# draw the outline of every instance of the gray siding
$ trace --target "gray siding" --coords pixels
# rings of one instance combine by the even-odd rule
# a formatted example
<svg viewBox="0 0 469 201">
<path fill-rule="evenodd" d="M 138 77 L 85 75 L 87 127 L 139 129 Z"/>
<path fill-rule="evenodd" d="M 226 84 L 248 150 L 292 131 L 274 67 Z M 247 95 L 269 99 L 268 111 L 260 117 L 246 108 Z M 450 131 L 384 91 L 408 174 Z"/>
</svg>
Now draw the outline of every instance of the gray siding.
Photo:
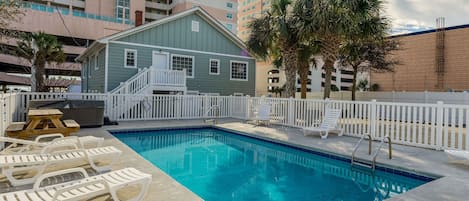
<svg viewBox="0 0 469 201">
<path fill-rule="evenodd" d="M 160 25 L 156 27 L 119 39 L 119 41 L 136 43 L 160 46 L 203 51 L 237 55 L 242 55 L 243 50 L 202 18 L 195 14 L 191 14 L 168 23 Z M 199 23 L 199 32 L 192 32 L 191 25 L 193 20 L 198 21 Z"/>
<path fill-rule="evenodd" d="M 187 84 L 188 90 L 193 90 L 205 93 L 218 93 L 221 95 L 231 95 L 234 93 L 242 93 L 253 96 L 255 95 L 255 60 L 253 59 L 241 58 L 229 56 L 221 56 L 204 53 L 196 53 L 184 51 L 178 51 L 159 48 L 143 47 L 139 46 L 110 43 L 109 46 L 109 54 L 108 89 L 109 91 L 117 87 L 120 83 L 125 81 L 135 74 L 137 69 L 124 68 L 124 49 L 133 49 L 137 50 L 137 64 L 138 68 L 146 68 L 151 66 L 152 62 L 152 51 L 159 51 L 168 52 L 171 54 L 179 54 L 183 55 L 194 56 L 195 63 L 194 72 L 194 78 L 187 78 Z M 248 62 L 248 81 L 236 81 L 230 80 L 230 60 L 232 60 Z M 220 75 L 209 75 L 209 59 L 220 59 Z"/>
<path fill-rule="evenodd" d="M 94 54 L 88 57 L 86 63 L 83 64 L 84 68 L 84 73 L 83 71 L 84 76 L 88 76 L 82 81 L 82 91 L 85 92 L 97 91 L 98 92 L 104 92 L 105 66 L 105 48 L 102 48 L 97 54 L 98 65 L 98 69 L 95 69 L 95 59 L 96 59 Z M 89 59 L 92 62 L 88 62 Z"/>
</svg>

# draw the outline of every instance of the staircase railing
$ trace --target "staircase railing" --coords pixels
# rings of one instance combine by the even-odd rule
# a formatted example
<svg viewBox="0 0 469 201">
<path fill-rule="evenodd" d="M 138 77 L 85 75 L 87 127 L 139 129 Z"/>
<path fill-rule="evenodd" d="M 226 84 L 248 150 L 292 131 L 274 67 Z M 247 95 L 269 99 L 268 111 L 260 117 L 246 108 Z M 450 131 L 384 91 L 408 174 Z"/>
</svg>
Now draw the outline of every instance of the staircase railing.
<svg viewBox="0 0 469 201">
<path fill-rule="evenodd" d="M 186 73 L 185 69 L 181 71 L 173 70 L 169 70 L 157 69 L 149 67 L 151 68 L 145 68 L 133 76 L 125 82 L 122 82 L 120 85 L 110 92 L 112 94 L 135 94 L 139 93 L 146 88 L 151 85 L 156 86 L 173 86 L 186 87 Z"/>
<path fill-rule="evenodd" d="M 150 84 L 151 76 L 151 68 L 144 68 L 144 69 L 140 71 L 125 82 L 121 82 L 121 84 L 109 93 L 114 94 L 134 94 L 139 91 L 146 87 Z"/>
</svg>

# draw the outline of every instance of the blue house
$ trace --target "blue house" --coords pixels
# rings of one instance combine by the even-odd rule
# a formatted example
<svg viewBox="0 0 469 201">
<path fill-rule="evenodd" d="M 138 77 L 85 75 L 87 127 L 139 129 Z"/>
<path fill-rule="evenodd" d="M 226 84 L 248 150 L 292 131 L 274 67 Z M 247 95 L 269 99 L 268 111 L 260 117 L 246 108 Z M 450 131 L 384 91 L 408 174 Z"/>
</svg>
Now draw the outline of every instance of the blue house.
<svg viewBox="0 0 469 201">
<path fill-rule="evenodd" d="M 122 93 L 133 94 L 143 93 L 148 94 L 207 94 L 230 95 L 255 95 L 255 59 L 250 56 L 241 40 L 200 7 L 196 7 L 180 13 L 97 40 L 84 52 L 76 59 L 82 63 L 82 92 L 108 92 L 116 94 Z"/>
</svg>

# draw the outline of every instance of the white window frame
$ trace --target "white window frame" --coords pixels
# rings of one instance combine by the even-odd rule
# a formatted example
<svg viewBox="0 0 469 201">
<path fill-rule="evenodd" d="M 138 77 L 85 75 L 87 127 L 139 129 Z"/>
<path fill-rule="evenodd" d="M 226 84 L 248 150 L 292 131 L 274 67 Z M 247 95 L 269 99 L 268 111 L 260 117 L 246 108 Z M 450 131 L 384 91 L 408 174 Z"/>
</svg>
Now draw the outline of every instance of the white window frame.
<svg viewBox="0 0 469 201">
<path fill-rule="evenodd" d="M 94 69 L 95 71 L 99 70 L 98 59 L 98 54 L 95 54 L 94 57 Z"/>
<path fill-rule="evenodd" d="M 191 28 L 192 32 L 199 32 L 200 30 L 200 25 L 199 21 L 192 20 L 191 24 Z"/>
<path fill-rule="evenodd" d="M 245 61 L 230 60 L 230 80 L 237 81 L 248 81 L 249 75 L 249 63 Z M 246 64 L 246 79 L 233 78 L 232 71 L 233 63 L 241 63 Z"/>
<path fill-rule="evenodd" d="M 135 49 L 124 49 L 124 67 L 127 68 L 137 68 L 137 50 Z M 128 52 L 133 52 L 134 54 L 134 66 L 128 66 L 127 63 L 127 53 L 130 53 Z"/>
<path fill-rule="evenodd" d="M 173 61 L 174 57 L 178 57 L 191 58 L 192 60 L 192 74 L 191 76 L 187 76 L 186 74 L 186 78 L 194 78 L 195 72 L 195 57 L 190 55 L 175 54 L 171 54 L 171 62 L 170 60 L 171 66 L 171 70 L 175 70 L 173 68 Z"/>
<path fill-rule="evenodd" d="M 209 59 L 209 74 L 212 75 L 220 75 L 220 60 L 218 59 Z M 211 65 L 212 61 L 216 61 L 218 65 L 217 66 L 217 73 L 215 73 L 211 72 L 211 67 L 212 67 Z"/>
</svg>

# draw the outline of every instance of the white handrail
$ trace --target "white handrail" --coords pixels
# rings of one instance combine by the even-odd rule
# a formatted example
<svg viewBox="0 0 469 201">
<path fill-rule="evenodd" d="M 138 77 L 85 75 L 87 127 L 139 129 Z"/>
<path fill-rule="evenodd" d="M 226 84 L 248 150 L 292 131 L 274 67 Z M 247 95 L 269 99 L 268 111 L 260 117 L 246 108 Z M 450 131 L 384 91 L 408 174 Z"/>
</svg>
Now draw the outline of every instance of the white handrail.
<svg viewBox="0 0 469 201">
<path fill-rule="evenodd" d="M 185 69 L 181 71 L 171 70 L 158 69 L 150 67 L 140 71 L 125 82 L 124 82 L 109 93 L 114 94 L 137 94 L 148 87 L 149 85 L 160 86 L 167 86 L 186 87 L 186 73 Z"/>
</svg>

